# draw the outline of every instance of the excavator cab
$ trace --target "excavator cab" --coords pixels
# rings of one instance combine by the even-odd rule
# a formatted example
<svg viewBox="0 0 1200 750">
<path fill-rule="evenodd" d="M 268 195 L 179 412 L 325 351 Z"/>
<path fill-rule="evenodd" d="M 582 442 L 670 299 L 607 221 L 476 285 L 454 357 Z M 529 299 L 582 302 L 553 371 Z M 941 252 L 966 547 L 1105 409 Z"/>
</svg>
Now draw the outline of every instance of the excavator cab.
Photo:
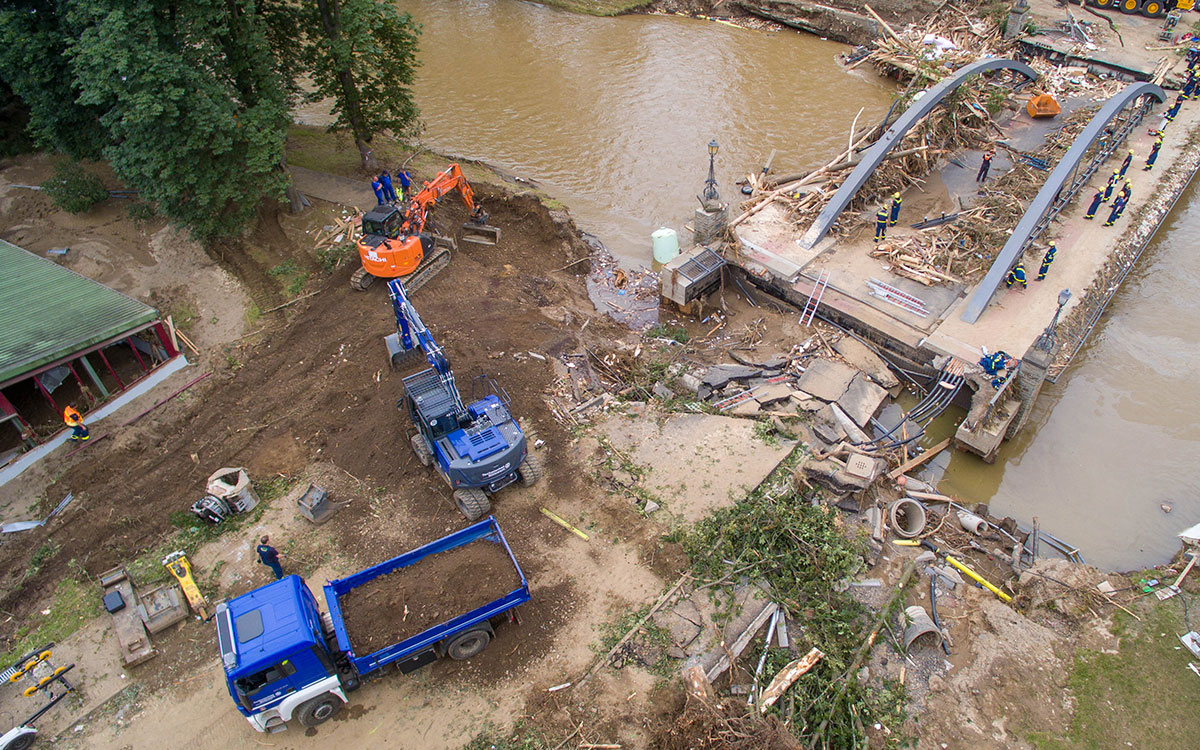
<svg viewBox="0 0 1200 750">
<path fill-rule="evenodd" d="M 402 211 L 394 206 L 388 205 L 380 205 L 363 215 L 362 222 L 362 243 L 376 246 L 385 239 L 394 239 L 399 236 L 400 226 L 404 219 Z"/>
</svg>

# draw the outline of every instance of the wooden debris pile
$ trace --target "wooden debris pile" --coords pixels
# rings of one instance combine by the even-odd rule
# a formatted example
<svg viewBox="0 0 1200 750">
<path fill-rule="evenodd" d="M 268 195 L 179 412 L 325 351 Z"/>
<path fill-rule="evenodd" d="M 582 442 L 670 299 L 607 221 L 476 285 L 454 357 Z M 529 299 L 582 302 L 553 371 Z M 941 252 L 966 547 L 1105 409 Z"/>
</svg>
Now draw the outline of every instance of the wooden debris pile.
<svg viewBox="0 0 1200 750">
<path fill-rule="evenodd" d="M 890 271 L 896 274 L 916 281 L 926 286 L 931 286 L 941 283 L 962 283 L 962 279 L 949 272 L 951 267 L 957 261 L 961 260 L 962 255 L 949 240 L 943 241 L 935 236 L 927 236 L 915 235 L 879 245 L 871 253 L 873 257 L 884 258 L 888 261 Z"/>
<path fill-rule="evenodd" d="M 871 53 L 850 67 L 871 61 L 883 74 L 902 80 L 914 78 L 926 85 L 934 83 L 955 70 L 980 58 L 1005 54 L 1013 43 L 1003 39 L 999 25 L 990 20 L 973 18 L 951 4 L 921 24 L 910 24 L 898 33 L 868 7 L 866 8 L 884 28 L 885 36 L 875 41 Z"/>
</svg>

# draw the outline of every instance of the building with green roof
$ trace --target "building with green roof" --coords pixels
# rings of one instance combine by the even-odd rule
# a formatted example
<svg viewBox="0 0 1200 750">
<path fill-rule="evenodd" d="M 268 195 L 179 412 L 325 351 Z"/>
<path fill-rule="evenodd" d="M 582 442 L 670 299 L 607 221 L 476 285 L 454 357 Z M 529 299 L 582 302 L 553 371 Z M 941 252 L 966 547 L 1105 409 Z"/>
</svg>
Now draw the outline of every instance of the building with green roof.
<svg viewBox="0 0 1200 750">
<path fill-rule="evenodd" d="M 137 384 L 179 353 L 157 311 L 148 305 L 0 239 L 0 466 L 64 431 L 63 408 L 72 405 L 86 416 Z"/>
</svg>

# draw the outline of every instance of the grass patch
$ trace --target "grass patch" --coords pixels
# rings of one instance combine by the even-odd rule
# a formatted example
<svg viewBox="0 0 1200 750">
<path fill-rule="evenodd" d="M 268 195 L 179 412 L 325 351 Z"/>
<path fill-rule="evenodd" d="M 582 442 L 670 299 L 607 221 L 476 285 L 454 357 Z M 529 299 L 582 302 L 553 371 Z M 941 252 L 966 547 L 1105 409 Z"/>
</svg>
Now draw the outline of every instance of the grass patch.
<svg viewBox="0 0 1200 750">
<path fill-rule="evenodd" d="M 646 331 L 643 337 L 650 338 L 663 338 L 675 341 L 681 344 L 686 344 L 689 340 L 689 334 L 685 328 L 677 326 L 658 325 Z"/>
<path fill-rule="evenodd" d="M 769 709 L 787 722 L 800 740 L 811 740 L 816 728 L 827 722 L 822 738 L 828 747 L 871 747 L 863 728 L 877 722 L 891 730 L 884 747 L 900 747 L 910 739 L 903 736 L 905 694 L 901 686 L 872 687 L 858 683 L 855 675 L 844 675 L 873 622 L 860 604 L 834 584 L 854 572 L 860 564 L 862 539 L 846 535 L 837 510 L 822 504 L 812 505 L 796 491 L 791 472 L 803 453 L 799 447 L 756 489 L 732 507 L 722 509 L 687 530 L 675 531 L 667 541 L 680 541 L 692 562 L 693 571 L 700 582 L 735 581 L 743 576 L 760 582 L 803 628 L 803 642 L 818 645 L 827 656 L 789 691 L 789 697 Z M 713 589 L 721 616 L 734 616 L 732 596 L 717 587 Z M 790 654 L 770 653 L 765 674 L 772 674 L 790 660 Z M 849 681 L 844 696 L 835 702 L 830 687 L 843 680 Z"/>
<path fill-rule="evenodd" d="M 466 745 L 463 750 L 548 750 L 552 747 L 543 732 L 519 720 L 510 733 L 504 733 L 493 725 L 489 724 Z"/>
<path fill-rule="evenodd" d="M 192 303 L 182 303 L 168 311 L 173 323 L 176 328 L 188 333 L 199 319 L 199 314 L 197 309 Z"/>
<path fill-rule="evenodd" d="M 57 585 L 46 615 L 35 613 L 17 630 L 16 639 L 10 650 L 0 657 L 0 663 L 10 664 L 34 649 L 40 648 L 50 642 L 60 642 L 74 633 L 87 622 L 101 613 L 100 598 L 92 586 L 73 578 L 66 578 Z"/>
<path fill-rule="evenodd" d="M 618 651 L 613 658 L 617 666 L 629 663 L 636 663 L 661 678 L 667 679 L 675 676 L 676 662 L 667 656 L 667 651 L 672 645 L 669 631 L 651 620 L 640 626 L 636 635 L 623 646 L 623 651 Z M 595 648 L 598 654 L 607 654 L 629 630 L 635 626 L 649 612 L 650 604 L 638 610 L 625 612 L 617 620 L 599 625 L 601 639 Z"/>
<path fill-rule="evenodd" d="M 1040 750 L 1131 748 L 1176 748 L 1195 747 L 1199 722 L 1196 718 L 1196 706 L 1200 704 L 1200 679 L 1186 667 L 1191 655 L 1181 645 L 1177 637 L 1191 628 L 1183 622 L 1182 607 L 1177 599 L 1155 603 L 1144 612 L 1140 623 L 1118 611 L 1113 622 L 1127 632 L 1116 655 L 1084 650 L 1076 654 L 1068 684 L 1077 704 L 1070 727 L 1061 735 L 1034 734 L 1028 739 Z M 1194 621 L 1199 609 L 1196 598 L 1190 597 L 1190 613 Z"/>
<path fill-rule="evenodd" d="M 258 322 L 261 317 L 262 312 L 258 305 L 252 301 L 245 311 L 244 316 L 247 326 L 252 327 Z"/>
</svg>

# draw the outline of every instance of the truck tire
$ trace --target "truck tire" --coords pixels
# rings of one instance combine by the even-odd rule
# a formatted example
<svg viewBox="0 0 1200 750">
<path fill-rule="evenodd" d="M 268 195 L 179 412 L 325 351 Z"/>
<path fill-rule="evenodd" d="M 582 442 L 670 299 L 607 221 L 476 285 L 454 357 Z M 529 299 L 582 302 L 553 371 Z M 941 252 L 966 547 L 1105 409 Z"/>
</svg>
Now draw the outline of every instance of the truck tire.
<svg viewBox="0 0 1200 750">
<path fill-rule="evenodd" d="M 456 660 L 463 660 L 471 658 L 484 650 L 490 642 L 491 635 L 487 630 L 477 629 L 460 634 L 450 641 L 446 649 L 447 655 Z"/>
<path fill-rule="evenodd" d="M 544 468 L 540 457 L 529 452 L 519 465 L 517 469 L 518 479 L 522 487 L 531 487 L 541 479 L 544 474 Z"/>
<path fill-rule="evenodd" d="M 418 461 L 425 467 L 431 467 L 433 460 L 433 455 L 422 435 L 418 432 L 411 437 L 411 444 Z"/>
<path fill-rule="evenodd" d="M 1165 3 L 1163 0 L 1145 0 L 1141 8 L 1141 14 L 1146 17 L 1151 18 L 1160 18 L 1166 14 Z"/>
<path fill-rule="evenodd" d="M 1117 6 L 1119 0 L 1093 0 L 1088 4 L 1103 9 L 1111 9 Z"/>
<path fill-rule="evenodd" d="M 325 722 L 337 713 L 342 708 L 342 701 L 337 695 L 327 692 L 305 702 L 296 709 L 295 715 L 302 726 L 309 727 L 315 727 Z"/>
<path fill-rule="evenodd" d="M 29 733 L 16 738 L 6 745 L 3 750 L 28 750 L 34 743 L 36 739 L 36 734 Z"/>
<path fill-rule="evenodd" d="M 475 522 L 490 511 L 490 501 L 484 491 L 478 488 L 470 488 L 468 489 L 458 489 L 453 492 L 453 500 L 456 506 L 468 521 Z"/>
<path fill-rule="evenodd" d="M 1118 0 L 1118 8 L 1121 13 L 1132 15 L 1138 14 L 1141 6 L 1141 0 Z"/>
</svg>

